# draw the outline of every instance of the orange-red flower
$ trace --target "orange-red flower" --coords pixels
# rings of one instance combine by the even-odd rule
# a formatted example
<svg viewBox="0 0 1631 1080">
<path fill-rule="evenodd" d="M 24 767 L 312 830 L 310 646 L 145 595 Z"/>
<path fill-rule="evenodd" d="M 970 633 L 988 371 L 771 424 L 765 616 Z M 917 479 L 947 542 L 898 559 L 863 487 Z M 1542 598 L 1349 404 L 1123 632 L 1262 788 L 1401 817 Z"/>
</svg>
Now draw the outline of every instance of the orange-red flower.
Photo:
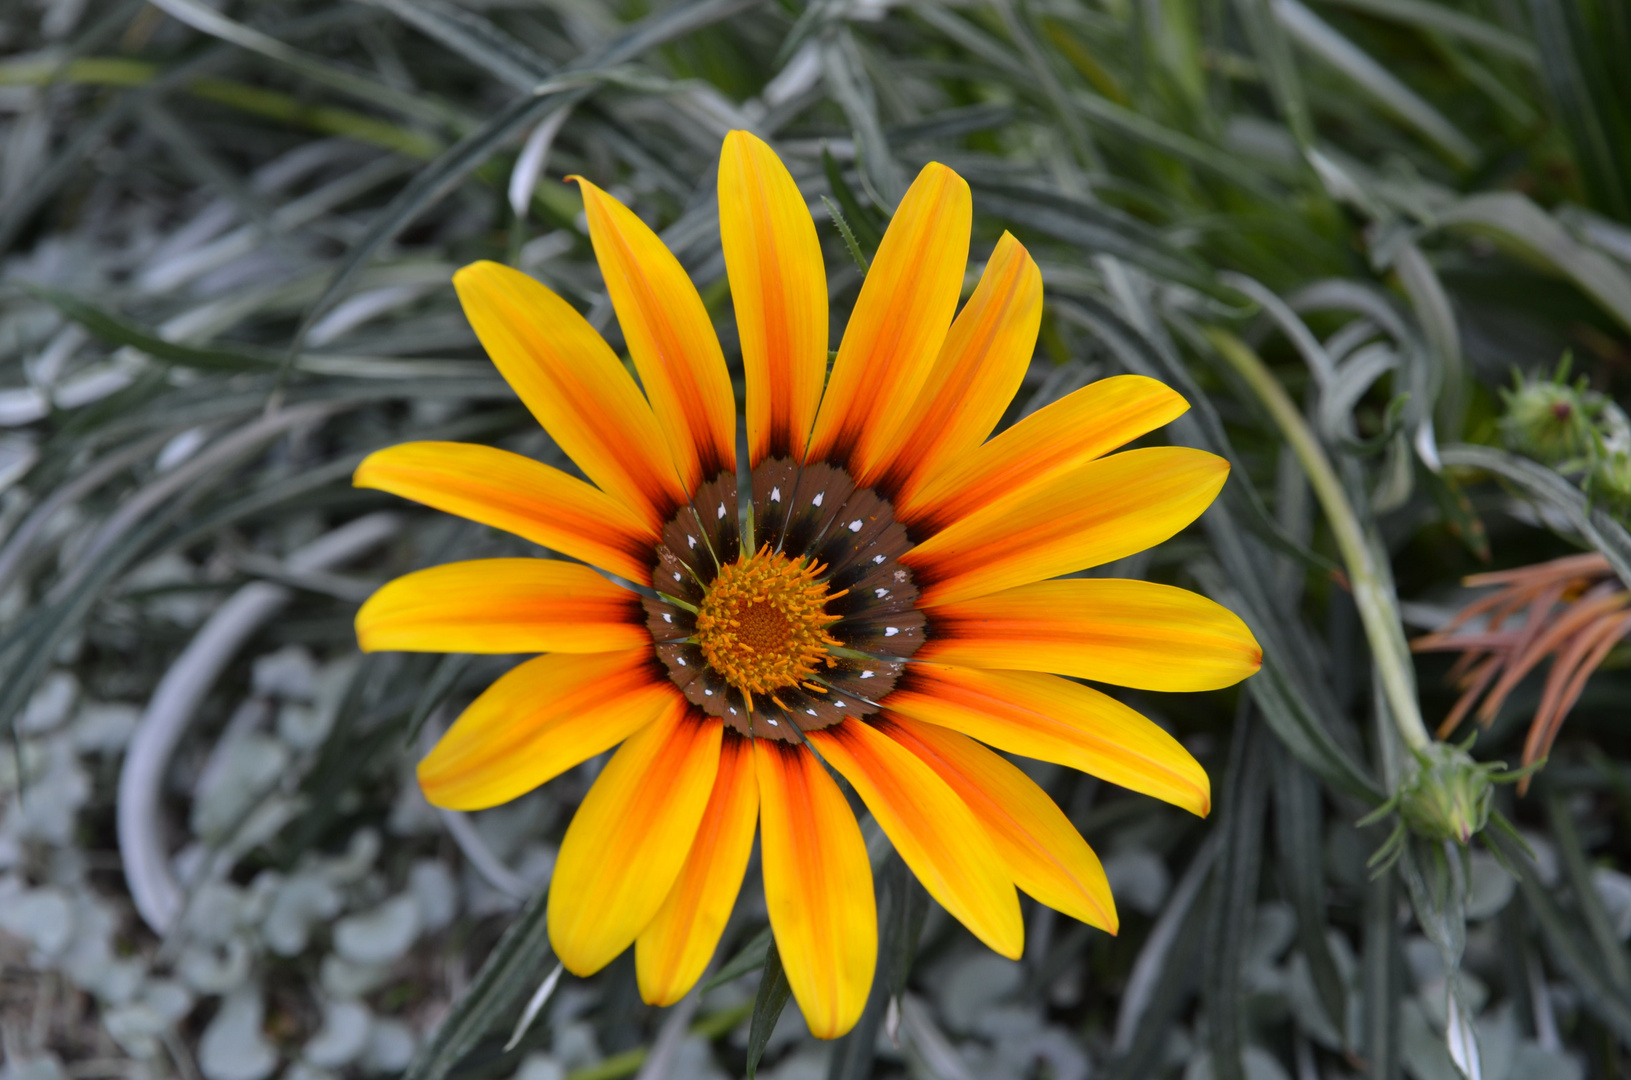
<svg viewBox="0 0 1631 1080">
<path fill-rule="evenodd" d="M 1569 712 L 1582 694 L 1589 677 L 1620 641 L 1631 635 L 1631 593 L 1619 581 L 1605 556 L 1590 552 L 1499 572 L 1469 576 L 1463 583 L 1469 587 L 1499 586 L 1493 593 L 1469 603 L 1440 630 L 1413 640 L 1414 651 L 1461 651 L 1447 677 L 1464 692 L 1438 729 L 1439 738 L 1447 738 L 1483 698 L 1476 717 L 1487 729 L 1513 689 L 1548 657 L 1554 658 L 1524 745 L 1522 764 L 1526 769 L 1546 759 Z M 1531 777 L 1519 780 L 1519 793 L 1525 793 Z M 1469 625 L 1482 616 L 1487 625 Z"/>
<path fill-rule="evenodd" d="M 1055 578 L 1157 545 L 1196 519 L 1222 488 L 1227 463 L 1199 450 L 1169 446 L 1105 454 L 1171 420 L 1188 406 L 1160 382 L 1126 375 L 1083 388 L 988 440 L 1027 370 L 1042 313 L 1041 275 L 1022 245 L 1005 234 L 959 314 L 972 211 L 968 186 L 946 166 L 927 165 L 906 194 L 877 251 L 828 376 L 828 285 L 814 223 L 792 177 L 763 141 L 738 131 L 726 138 L 719 169 L 720 226 L 746 378 L 747 487 L 739 491 L 734 394 L 721 348 L 697 289 L 654 233 L 618 201 L 580 179 L 591 237 L 639 382 L 575 309 L 531 277 L 492 263 L 471 264 L 454 277 L 466 313 L 494 363 L 588 482 L 513 453 L 469 444 L 411 443 L 371 455 L 355 480 L 511 532 L 573 559 L 497 559 L 438 566 L 390 582 L 362 607 L 356 626 L 364 649 L 544 654 L 506 673 L 465 711 L 418 768 L 425 795 L 436 805 L 469 810 L 504 802 L 621 743 L 575 815 L 560 850 L 548 901 L 551 941 L 568 970 L 588 975 L 634 944 L 641 992 L 654 1004 L 678 1001 L 706 968 L 736 899 L 758 828 L 769 917 L 791 988 L 816 1036 L 834 1038 L 856 1023 L 872 982 L 878 942 L 871 870 L 855 815 L 827 768 L 846 778 L 932 896 L 994 950 L 1017 958 L 1023 935 L 1016 887 L 1075 918 L 1115 932 L 1115 906 L 1098 860 L 1055 804 L 1016 767 L 984 746 L 1073 766 L 1204 815 L 1210 807 L 1206 773 L 1168 733 L 1116 700 L 1061 675 L 1161 691 L 1226 687 L 1257 670 L 1261 650 L 1239 618 L 1187 590 L 1137 581 Z"/>
</svg>

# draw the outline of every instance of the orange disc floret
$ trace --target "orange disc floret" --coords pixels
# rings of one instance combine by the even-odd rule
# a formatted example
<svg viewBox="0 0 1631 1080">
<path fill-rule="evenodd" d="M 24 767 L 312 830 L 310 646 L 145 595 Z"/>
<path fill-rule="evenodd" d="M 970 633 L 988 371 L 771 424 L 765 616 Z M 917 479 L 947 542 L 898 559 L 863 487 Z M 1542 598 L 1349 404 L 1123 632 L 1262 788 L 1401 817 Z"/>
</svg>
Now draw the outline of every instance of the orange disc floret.
<svg viewBox="0 0 1631 1080">
<path fill-rule="evenodd" d="M 754 693 L 775 697 L 776 690 L 795 685 L 821 693 L 823 688 L 807 681 L 821 665 L 834 665 L 826 650 L 841 645 L 825 628 L 840 617 L 826 612 L 826 603 L 848 592 L 830 593 L 820 578 L 826 567 L 808 558 L 793 558 L 774 552 L 767 543 L 751 556 L 745 555 L 721 568 L 698 609 L 695 639 L 711 667 L 744 694 L 750 704 Z"/>
</svg>

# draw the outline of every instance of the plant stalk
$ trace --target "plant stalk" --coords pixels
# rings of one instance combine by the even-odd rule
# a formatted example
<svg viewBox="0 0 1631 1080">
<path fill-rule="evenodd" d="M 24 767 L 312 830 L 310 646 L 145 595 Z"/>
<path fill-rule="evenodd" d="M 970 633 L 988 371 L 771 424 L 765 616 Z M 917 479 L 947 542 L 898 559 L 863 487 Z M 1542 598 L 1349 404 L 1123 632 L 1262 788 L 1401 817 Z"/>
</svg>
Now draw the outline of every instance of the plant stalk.
<svg viewBox="0 0 1631 1080">
<path fill-rule="evenodd" d="M 1406 745 L 1419 752 L 1433 743 L 1421 715 L 1415 691 L 1413 674 L 1393 588 L 1335 471 L 1299 409 L 1266 365 L 1247 344 L 1225 329 L 1208 326 L 1205 336 L 1266 407 L 1304 470 L 1330 524 L 1348 575 L 1350 586 L 1394 721 Z"/>
</svg>

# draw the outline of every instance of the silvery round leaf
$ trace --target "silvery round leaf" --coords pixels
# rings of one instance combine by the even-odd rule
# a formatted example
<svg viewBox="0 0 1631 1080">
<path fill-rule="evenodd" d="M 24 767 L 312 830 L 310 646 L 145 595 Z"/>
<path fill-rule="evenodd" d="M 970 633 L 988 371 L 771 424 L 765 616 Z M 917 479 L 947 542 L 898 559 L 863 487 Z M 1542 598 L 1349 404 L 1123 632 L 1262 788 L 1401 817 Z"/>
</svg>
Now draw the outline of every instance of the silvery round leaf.
<svg viewBox="0 0 1631 1080">
<path fill-rule="evenodd" d="M 45 956 L 52 957 L 61 954 L 71 941 L 74 930 L 72 902 L 64 891 L 51 887 L 44 887 L 27 891 L 0 904 L 0 928 L 28 941 L 32 947 Z"/>
<path fill-rule="evenodd" d="M 402 894 L 388 900 L 369 911 L 344 917 L 334 927 L 334 943 L 336 952 L 345 959 L 359 964 L 382 965 L 391 963 L 403 956 L 418 937 L 422 925 L 419 904 L 412 894 Z"/>
<path fill-rule="evenodd" d="M 254 693 L 263 696 L 303 702 L 310 702 L 316 694 L 318 667 L 309 650 L 297 644 L 288 644 L 276 651 L 259 657 L 253 663 L 251 681 Z"/>
<path fill-rule="evenodd" d="M 973 1030 L 982 1015 L 988 1008 L 1018 987 L 1023 977 L 1022 965 L 991 953 L 982 951 L 959 959 L 936 983 L 942 1016 L 947 1025 L 959 1031 Z"/>
<path fill-rule="evenodd" d="M 409 887 L 419 907 L 422 925 L 426 932 L 435 932 L 447 926 L 457 914 L 457 884 L 446 864 L 440 860 L 424 859 L 414 863 L 409 873 Z"/>
<path fill-rule="evenodd" d="M 1128 848 L 1113 853 L 1103 861 L 1103 867 L 1118 906 L 1145 914 L 1153 914 L 1158 911 L 1170 887 L 1170 875 L 1163 861 L 1150 851 L 1140 848 Z"/>
<path fill-rule="evenodd" d="M 384 1018 L 375 1018 L 361 1061 L 362 1068 L 369 1073 L 396 1073 L 406 1068 L 411 1061 L 416 1048 L 417 1042 L 412 1029 L 399 1020 Z"/>
<path fill-rule="evenodd" d="M 522 1062 L 513 1080 L 564 1080 L 567 1071 L 557 1060 L 542 1052 L 535 1052 L 528 1055 Z"/>
<path fill-rule="evenodd" d="M 1595 867 L 1592 872 L 1592 881 L 1617 935 L 1622 941 L 1631 936 L 1631 877 L 1606 867 Z"/>
<path fill-rule="evenodd" d="M 338 1068 L 349 1064 L 362 1054 L 369 1042 L 372 1017 L 367 1006 L 355 1001 L 335 1001 L 324 1005 L 322 1026 L 303 1048 L 302 1057 L 309 1064 L 326 1068 Z"/>
<path fill-rule="evenodd" d="M 67 719 L 79 696 L 79 682 L 70 672 L 58 670 L 48 674 L 30 697 L 17 723 L 18 731 L 28 734 L 38 734 L 50 731 Z"/>
<path fill-rule="evenodd" d="M 258 987 L 246 986 L 225 998 L 204 1032 L 199 1045 L 198 1065 L 207 1080 L 264 1080 L 277 1068 L 278 1056 L 262 1031 L 264 1004 Z"/>
<path fill-rule="evenodd" d="M 263 939 L 270 951 L 283 956 L 295 956 L 306 948 L 313 924 L 331 919 L 341 910 L 343 901 L 337 889 L 322 877 L 312 871 L 298 873 L 281 883 L 272 894 L 261 929 Z"/>
<path fill-rule="evenodd" d="M 252 957 L 249 944 L 241 938 L 234 938 L 224 943 L 194 943 L 183 949 L 176 965 L 177 972 L 186 984 L 200 993 L 211 994 L 227 993 L 245 984 L 249 977 Z"/>
<path fill-rule="evenodd" d="M 1492 917 L 1503 910 L 1514 894 L 1516 882 L 1494 857 L 1484 851 L 1473 851 L 1471 857 L 1471 871 L 1468 890 L 1467 915 L 1469 922 L 1481 921 Z"/>
<path fill-rule="evenodd" d="M 371 965 L 354 963 L 332 954 L 323 958 L 319 971 L 319 983 L 328 996 L 338 999 L 357 998 L 369 993 L 383 985 L 389 977 L 389 967 L 384 965 Z"/>
</svg>

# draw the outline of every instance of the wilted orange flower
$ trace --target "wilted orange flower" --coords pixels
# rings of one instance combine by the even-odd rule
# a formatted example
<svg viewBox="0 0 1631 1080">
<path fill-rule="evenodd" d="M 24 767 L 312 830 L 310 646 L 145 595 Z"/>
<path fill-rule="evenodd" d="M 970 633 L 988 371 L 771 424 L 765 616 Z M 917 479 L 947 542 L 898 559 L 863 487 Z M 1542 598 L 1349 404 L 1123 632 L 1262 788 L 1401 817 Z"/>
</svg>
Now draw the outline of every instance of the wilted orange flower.
<svg viewBox="0 0 1631 1080">
<path fill-rule="evenodd" d="M 1530 566 L 1466 577 L 1466 587 L 1501 586 L 1498 590 L 1467 605 L 1438 632 L 1415 639 L 1414 651 L 1461 651 L 1447 677 L 1464 692 L 1438 729 L 1441 739 L 1453 732 L 1482 697 L 1477 716 L 1481 726 L 1489 727 L 1512 690 L 1549 656 L 1554 658 L 1526 739 L 1522 763 L 1526 768 L 1547 758 L 1564 720 L 1582 693 L 1590 675 L 1619 641 L 1631 633 L 1631 595 L 1619 581 L 1605 556 L 1594 553 L 1566 557 Z M 1480 616 L 1488 620 L 1479 628 L 1465 629 Z M 1519 780 L 1519 792 L 1527 791 L 1530 777 Z M 1515 627 L 1506 624 L 1522 617 Z"/>
<path fill-rule="evenodd" d="M 586 976 L 634 944 L 641 992 L 653 1004 L 678 1001 L 708 965 L 739 891 L 758 827 L 769 916 L 790 987 L 817 1037 L 838 1037 L 859 1018 L 873 977 L 878 941 L 871 869 L 855 815 L 827 767 L 847 779 L 931 895 L 996 952 L 1018 958 L 1024 936 L 1015 886 L 1060 911 L 1114 933 L 1115 907 L 1099 861 L 1055 804 L 1016 767 L 984 746 L 1065 764 L 1205 814 L 1210 785 L 1200 765 L 1164 730 L 1114 699 L 1060 675 L 1160 691 L 1226 687 L 1257 670 L 1261 651 L 1240 619 L 1187 590 L 1137 581 L 1052 578 L 1133 554 L 1173 535 L 1204 511 L 1225 481 L 1226 462 L 1198 450 L 1167 446 L 1104 454 L 1178 416 L 1188 406 L 1160 382 L 1126 375 L 1073 392 L 987 441 L 1021 382 L 1033 351 L 1042 305 L 1041 275 L 1021 244 L 1005 234 L 955 321 L 970 239 L 969 187 L 946 166 L 927 165 L 903 198 L 867 276 L 828 377 L 827 281 L 813 220 L 790 174 L 763 141 L 738 131 L 726 137 L 719 168 L 720 227 L 746 374 L 747 486 L 739 491 L 734 394 L 720 345 L 697 289 L 656 235 L 618 201 L 581 179 L 591 239 L 640 384 L 575 309 L 531 277 L 489 262 L 464 267 L 454 280 L 466 313 L 498 369 L 589 482 L 498 448 L 414 442 L 371 455 L 355 480 L 511 532 L 573 559 L 492 559 L 432 567 L 386 584 L 357 615 L 363 649 L 542 654 L 501 677 L 460 716 L 417 770 L 426 796 L 438 806 L 472 810 L 508 801 L 621 742 L 566 831 L 550 887 L 548 925 L 560 961 Z"/>
</svg>

